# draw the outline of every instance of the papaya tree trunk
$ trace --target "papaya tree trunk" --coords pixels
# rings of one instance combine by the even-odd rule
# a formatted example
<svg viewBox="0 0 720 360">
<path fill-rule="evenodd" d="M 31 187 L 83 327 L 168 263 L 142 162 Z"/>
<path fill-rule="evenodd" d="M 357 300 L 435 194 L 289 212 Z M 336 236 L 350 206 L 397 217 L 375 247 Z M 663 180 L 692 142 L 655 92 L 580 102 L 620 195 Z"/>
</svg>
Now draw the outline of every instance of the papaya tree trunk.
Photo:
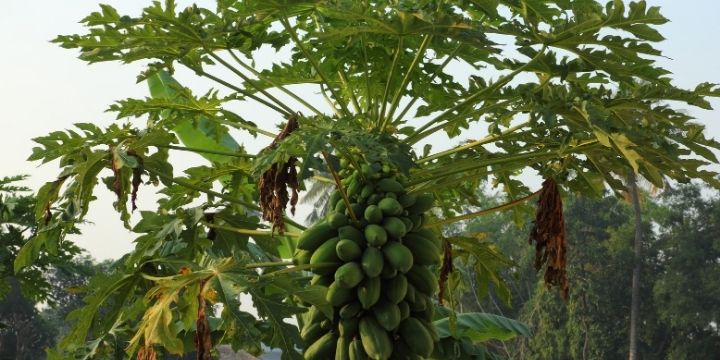
<svg viewBox="0 0 720 360">
<path fill-rule="evenodd" d="M 634 256 L 631 291 L 631 308 L 629 342 L 629 360 L 638 360 L 638 355 L 637 346 L 639 311 L 640 302 L 639 295 L 640 283 L 641 249 L 643 237 L 642 230 L 642 217 L 637 183 L 635 175 L 632 172 L 628 178 L 628 188 L 634 211 L 635 221 Z"/>
</svg>

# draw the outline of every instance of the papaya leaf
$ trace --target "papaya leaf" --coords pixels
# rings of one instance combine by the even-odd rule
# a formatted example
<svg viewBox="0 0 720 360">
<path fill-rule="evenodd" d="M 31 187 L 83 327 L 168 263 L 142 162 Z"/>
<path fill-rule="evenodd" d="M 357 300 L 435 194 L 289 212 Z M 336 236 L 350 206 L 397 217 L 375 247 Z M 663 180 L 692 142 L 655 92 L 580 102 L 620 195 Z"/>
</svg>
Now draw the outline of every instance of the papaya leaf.
<svg viewBox="0 0 720 360">
<path fill-rule="evenodd" d="M 441 339 L 451 337 L 457 339 L 467 339 L 475 343 L 496 340 L 506 341 L 519 336 L 529 337 L 533 335 L 526 325 L 518 321 L 493 314 L 483 313 L 463 313 L 457 315 L 455 327 L 452 331 L 449 325 L 449 320 L 446 318 L 434 321 L 438 334 Z"/>
</svg>

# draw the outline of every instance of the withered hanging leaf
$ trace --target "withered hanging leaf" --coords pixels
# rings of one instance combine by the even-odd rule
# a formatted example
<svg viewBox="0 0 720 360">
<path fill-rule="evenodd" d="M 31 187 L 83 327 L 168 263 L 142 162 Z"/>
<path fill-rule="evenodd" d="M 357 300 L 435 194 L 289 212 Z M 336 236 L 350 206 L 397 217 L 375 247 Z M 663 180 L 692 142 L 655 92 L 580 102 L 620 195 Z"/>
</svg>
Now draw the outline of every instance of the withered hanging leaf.
<svg viewBox="0 0 720 360">
<path fill-rule="evenodd" d="M 198 313 L 196 323 L 196 329 L 195 344 L 197 356 L 197 360 L 211 360 L 211 351 L 213 347 L 212 345 L 211 332 L 208 320 L 206 316 L 206 301 L 204 291 L 207 280 L 203 280 L 200 285 L 200 290 L 198 294 Z"/>
<path fill-rule="evenodd" d="M 530 234 L 530 243 L 536 242 L 535 270 L 539 271 L 545 266 L 544 280 L 548 287 L 559 286 L 562 298 L 567 300 L 569 288 L 566 269 L 566 253 L 567 249 L 562 200 L 557 183 L 552 179 L 546 179 L 543 184 L 536 212 L 536 218 Z"/>
<path fill-rule="evenodd" d="M 297 158 L 291 157 L 288 161 L 283 164 L 275 163 L 267 171 L 263 173 L 258 183 L 260 194 L 260 206 L 264 220 L 269 221 L 273 224 L 272 230 L 278 229 L 279 234 L 283 234 L 285 229 L 284 224 L 284 212 L 289 201 L 291 206 L 291 213 L 294 214 L 296 205 L 298 201 L 298 194 L 299 184 L 296 166 Z M 299 124 L 296 116 L 291 116 L 284 128 L 266 149 L 273 149 L 284 139 L 288 137 L 291 133 L 299 128 Z M 288 186 L 292 191 L 292 197 L 288 192 Z"/>
<path fill-rule="evenodd" d="M 442 267 L 441 266 L 439 281 L 439 286 L 438 301 L 440 305 L 443 305 L 443 301 L 445 292 L 447 287 L 447 282 L 449 274 L 453 272 L 453 260 L 452 247 L 451 242 L 444 238 L 443 243 L 444 251 Z"/>
<path fill-rule="evenodd" d="M 123 165 L 115 149 L 111 149 L 112 159 L 111 163 L 111 167 L 113 172 L 114 178 L 112 185 L 112 190 L 116 195 L 119 201 L 122 199 L 122 177 L 121 170 Z"/>
<path fill-rule="evenodd" d="M 132 211 L 135 211 L 137 208 L 137 196 L 139 188 L 142 183 L 142 179 L 143 165 L 142 158 L 138 157 L 134 152 L 128 150 L 128 154 L 134 157 L 138 161 L 138 165 L 133 170 L 132 179 L 131 186 L 132 184 L 131 195 L 131 199 Z"/>
<path fill-rule="evenodd" d="M 157 360 L 157 355 L 153 348 L 151 347 L 143 347 L 138 351 L 137 356 L 137 360 Z"/>
</svg>

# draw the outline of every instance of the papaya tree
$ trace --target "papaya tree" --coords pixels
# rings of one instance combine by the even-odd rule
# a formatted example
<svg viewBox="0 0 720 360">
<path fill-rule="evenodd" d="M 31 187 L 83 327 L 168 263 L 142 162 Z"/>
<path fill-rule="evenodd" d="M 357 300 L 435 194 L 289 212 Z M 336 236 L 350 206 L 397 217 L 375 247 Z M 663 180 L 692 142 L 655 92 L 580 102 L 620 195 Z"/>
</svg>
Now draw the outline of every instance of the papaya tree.
<svg viewBox="0 0 720 360">
<path fill-rule="evenodd" d="M 661 188 L 669 181 L 701 180 L 718 187 L 718 179 L 703 166 L 718 162 L 713 153 L 720 144 L 704 135 L 704 128 L 679 107 L 711 108 L 707 98 L 720 95 L 720 86 L 704 83 L 692 89 L 677 88 L 655 60 L 662 54 L 653 46 L 664 38 L 656 28 L 668 20 L 643 1 L 490 0 L 402 1 L 217 0 L 213 8 L 194 5 L 181 9 L 171 0 L 153 2 L 139 14 L 123 15 L 107 4 L 83 19 L 87 32 L 54 39 L 63 48 L 79 50 L 82 61 L 146 64 L 137 81 L 149 83 L 150 97 L 119 100 L 108 108 L 120 121 L 104 128 L 88 122 L 38 138 L 30 160 L 46 162 L 60 159 L 61 174 L 40 189 L 35 217 L 40 225 L 38 234 L 24 247 L 14 266 L 17 271 L 31 264 L 39 251 L 59 246 L 70 229 L 87 215 L 99 181 L 118 196 L 114 205 L 126 227 L 137 234 L 135 249 L 121 259 L 117 271 L 92 284 L 86 307 L 69 316 L 75 325 L 53 355 L 62 359 L 72 354 L 89 358 L 121 353 L 143 359 L 195 351 L 200 359 L 209 359 L 214 346 L 224 343 L 257 355 L 268 347 L 281 349 L 284 359 L 370 358 L 377 359 L 483 357 L 482 341 L 493 336 L 480 328 L 503 328 L 501 339 L 527 330 L 509 320 L 454 313 L 452 295 L 463 279 L 453 272 L 453 251 L 482 272 L 489 247 L 478 237 L 444 236 L 443 227 L 495 211 L 512 209 L 518 222 L 533 216 L 528 201 L 539 198 L 531 238 L 537 249 L 536 268 L 544 271 L 545 281 L 566 296 L 571 287 L 565 272 L 566 243 L 562 215 L 562 193 L 597 196 L 609 189 L 619 194 L 626 191 L 623 181 L 632 172 Z M 306 228 L 291 218 L 302 190 L 310 180 L 331 185 L 327 216 Z M 140 220 L 130 218 L 141 186 L 155 186 L 160 198 L 155 209 L 139 209 Z M 486 209 L 476 189 L 487 181 L 506 193 L 508 203 Z M 208 83 L 212 90 L 198 94 L 173 78 L 179 70 Z M 197 152 L 207 163 L 186 169 L 176 160 L 179 152 Z M 544 179 L 541 189 L 531 189 L 522 173 L 536 173 Z M 248 140 L 266 145 L 259 153 L 247 152 Z M 487 277 L 502 286 L 492 269 Z"/>
</svg>

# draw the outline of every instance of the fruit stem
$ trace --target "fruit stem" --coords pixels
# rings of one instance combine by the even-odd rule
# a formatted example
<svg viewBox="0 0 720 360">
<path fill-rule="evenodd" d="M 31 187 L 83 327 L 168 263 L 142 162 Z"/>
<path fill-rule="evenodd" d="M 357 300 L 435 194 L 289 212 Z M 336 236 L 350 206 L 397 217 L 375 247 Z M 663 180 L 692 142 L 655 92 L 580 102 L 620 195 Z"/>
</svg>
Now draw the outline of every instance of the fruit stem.
<svg viewBox="0 0 720 360">
<path fill-rule="evenodd" d="M 345 203 L 351 218 L 354 222 L 358 222 L 358 219 L 351 206 L 350 200 L 349 199 L 347 193 L 341 183 L 339 175 L 333 167 L 331 163 L 329 155 L 326 150 L 321 152 L 324 158 L 328 168 L 334 179 L 338 190 L 341 194 L 342 198 Z"/>
</svg>

